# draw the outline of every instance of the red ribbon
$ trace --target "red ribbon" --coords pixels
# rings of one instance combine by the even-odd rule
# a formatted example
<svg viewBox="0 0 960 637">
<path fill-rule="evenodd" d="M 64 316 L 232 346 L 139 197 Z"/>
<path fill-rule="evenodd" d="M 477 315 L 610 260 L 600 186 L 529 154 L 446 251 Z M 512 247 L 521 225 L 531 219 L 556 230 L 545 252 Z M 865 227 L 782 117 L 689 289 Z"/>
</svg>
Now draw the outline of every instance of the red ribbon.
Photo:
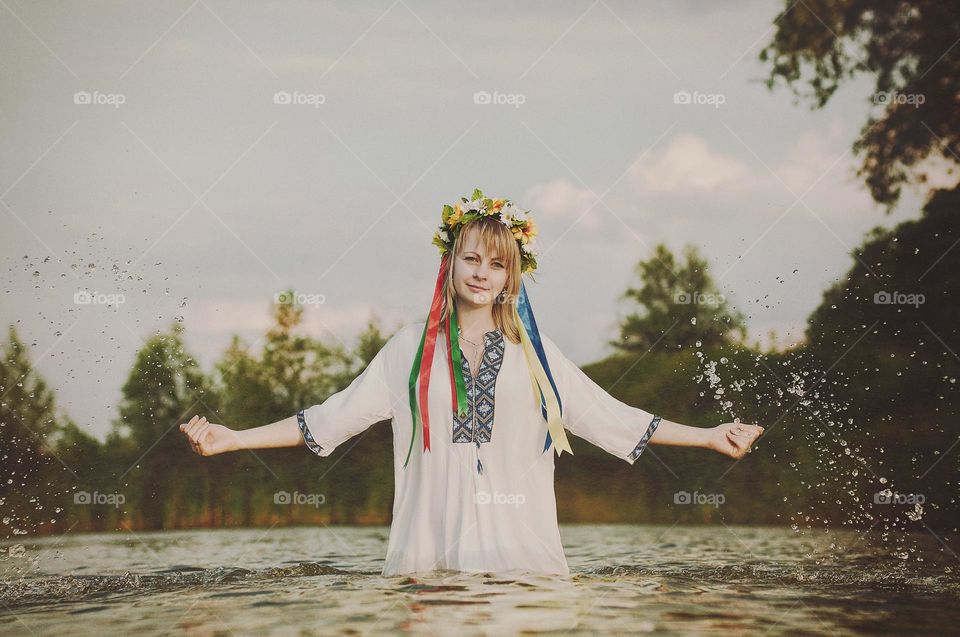
<svg viewBox="0 0 960 637">
<path fill-rule="evenodd" d="M 420 413 L 422 418 L 423 430 L 424 451 L 430 451 L 429 413 L 428 408 L 428 395 L 429 383 L 438 333 L 444 294 L 445 282 L 449 260 L 449 254 L 445 254 L 442 258 L 427 324 L 427 330 L 421 362 L 419 392 Z"/>
</svg>

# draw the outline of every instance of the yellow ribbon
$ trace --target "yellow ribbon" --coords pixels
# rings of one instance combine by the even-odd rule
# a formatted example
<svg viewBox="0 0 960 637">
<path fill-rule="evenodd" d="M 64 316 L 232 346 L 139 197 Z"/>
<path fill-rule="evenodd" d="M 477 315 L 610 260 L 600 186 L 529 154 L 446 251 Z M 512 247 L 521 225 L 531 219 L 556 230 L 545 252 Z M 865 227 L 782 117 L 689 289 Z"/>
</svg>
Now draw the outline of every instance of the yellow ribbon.
<svg viewBox="0 0 960 637">
<path fill-rule="evenodd" d="M 540 407 L 540 395 L 541 387 L 546 406 L 548 429 L 558 456 L 564 451 L 574 455 L 569 445 L 561 419 L 559 404 L 551 386 L 549 380 L 523 324 L 518 315 L 518 321 L 521 340 L 527 361 L 534 395 L 538 408 Z"/>
</svg>

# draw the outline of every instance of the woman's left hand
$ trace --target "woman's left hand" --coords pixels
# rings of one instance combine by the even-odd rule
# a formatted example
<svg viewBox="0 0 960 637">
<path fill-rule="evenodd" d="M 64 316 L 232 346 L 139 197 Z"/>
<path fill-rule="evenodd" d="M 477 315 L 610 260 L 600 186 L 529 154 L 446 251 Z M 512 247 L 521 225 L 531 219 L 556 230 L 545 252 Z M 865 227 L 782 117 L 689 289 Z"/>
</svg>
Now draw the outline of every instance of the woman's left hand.
<svg viewBox="0 0 960 637">
<path fill-rule="evenodd" d="M 719 425 L 709 430 L 708 448 L 738 460 L 751 451 L 753 443 L 760 437 L 764 430 L 763 426 L 733 422 Z"/>
</svg>

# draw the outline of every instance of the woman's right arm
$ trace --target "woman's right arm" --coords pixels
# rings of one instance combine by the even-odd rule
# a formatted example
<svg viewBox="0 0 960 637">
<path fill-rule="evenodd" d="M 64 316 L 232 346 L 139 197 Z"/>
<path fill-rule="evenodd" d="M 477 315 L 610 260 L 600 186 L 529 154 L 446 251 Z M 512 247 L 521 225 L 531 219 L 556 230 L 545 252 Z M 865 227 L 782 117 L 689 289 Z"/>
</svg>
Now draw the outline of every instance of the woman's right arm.
<svg viewBox="0 0 960 637">
<path fill-rule="evenodd" d="M 236 431 L 194 415 L 189 423 L 180 424 L 180 430 L 186 435 L 194 452 L 202 456 L 206 456 L 247 449 L 295 447 L 309 444 L 308 448 L 319 456 L 327 456 L 341 443 L 367 429 L 375 423 L 390 419 L 393 414 L 393 392 L 388 381 L 388 370 L 400 365 L 398 347 L 413 347 L 415 341 L 397 338 L 401 333 L 415 335 L 408 327 L 396 332 L 378 352 L 363 371 L 345 388 L 330 396 L 321 403 L 304 408 L 300 413 L 264 426 Z M 406 371 L 401 386 L 406 390 Z M 303 417 L 302 430 L 298 415 Z"/>
<path fill-rule="evenodd" d="M 193 451 L 199 455 L 206 456 L 247 449 L 294 447 L 305 444 L 295 415 L 273 423 L 249 429 L 234 431 L 222 425 L 211 423 L 204 418 L 195 415 L 189 422 L 180 425 L 180 430 L 187 437 Z"/>
</svg>

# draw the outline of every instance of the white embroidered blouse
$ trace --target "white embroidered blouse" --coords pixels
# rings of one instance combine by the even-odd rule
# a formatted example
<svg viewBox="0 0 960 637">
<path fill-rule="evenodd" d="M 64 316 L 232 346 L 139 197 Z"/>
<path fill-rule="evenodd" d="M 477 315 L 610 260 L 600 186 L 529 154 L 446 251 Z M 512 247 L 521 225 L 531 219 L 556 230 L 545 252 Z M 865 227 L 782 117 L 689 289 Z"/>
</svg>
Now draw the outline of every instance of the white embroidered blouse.
<svg viewBox="0 0 960 637">
<path fill-rule="evenodd" d="M 482 362 L 474 375 L 465 356 L 462 360 L 469 407 L 466 416 L 460 419 L 453 409 L 445 344 L 438 338 L 431 375 L 429 395 L 431 450 L 425 453 L 419 432 L 407 467 L 403 469 L 412 431 L 408 389 L 409 375 L 425 324 L 421 322 L 406 326 L 393 335 L 365 369 L 348 387 L 297 414 L 300 429 L 309 450 L 326 457 L 338 446 L 378 422 L 392 419 L 395 485 L 393 515 L 383 576 L 438 570 L 569 574 L 557 522 L 554 486 L 554 446 L 543 452 L 547 428 L 534 392 L 522 346 L 508 341 L 498 329 L 485 333 Z M 661 418 L 615 399 L 580 370 L 541 331 L 541 341 L 563 405 L 563 424 L 567 431 L 632 464 L 646 447 Z"/>
</svg>

